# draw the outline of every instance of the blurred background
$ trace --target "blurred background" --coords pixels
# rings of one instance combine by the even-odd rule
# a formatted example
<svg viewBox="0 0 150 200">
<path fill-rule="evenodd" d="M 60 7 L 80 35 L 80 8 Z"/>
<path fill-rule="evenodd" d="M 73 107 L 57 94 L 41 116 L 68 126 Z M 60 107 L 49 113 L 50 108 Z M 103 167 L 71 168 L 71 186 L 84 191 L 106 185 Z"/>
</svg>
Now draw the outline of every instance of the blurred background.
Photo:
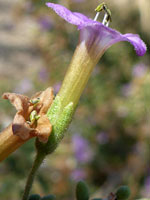
<svg viewBox="0 0 150 200">
<path fill-rule="evenodd" d="M 112 14 L 112 20 L 111 27 L 123 33 L 138 33 L 147 45 L 148 49 L 147 53 L 142 57 L 137 56 L 132 46 L 126 42 L 121 42 L 109 48 L 96 66 L 85 90 L 81 98 L 73 120 L 65 137 L 53 155 L 47 157 L 39 171 L 32 189 L 32 193 L 38 193 L 44 195 L 52 193 L 56 195 L 57 199 L 66 200 L 75 199 L 74 194 L 75 185 L 77 181 L 83 179 L 88 183 L 92 197 L 106 197 L 106 194 L 112 191 L 120 185 L 126 184 L 131 188 L 132 192 L 131 199 L 143 197 L 150 197 L 150 53 L 149 49 L 150 43 L 150 0 L 105 0 L 111 10 Z M 45 0 L 0 0 L 0 96 L 5 92 L 15 92 L 31 96 L 33 94 L 38 91 L 43 90 L 49 86 L 53 86 L 55 94 L 58 92 L 64 76 L 78 41 L 79 32 L 75 26 L 69 24 L 59 17 L 50 9 L 45 6 Z M 34 139 L 25 144 L 2 163 L 0 165 L 0 198 L 3 200 L 19 200 L 22 194 L 27 175 L 32 164 L 35 154 Z M 73 11 L 80 12 L 92 18 L 96 15 L 94 10 L 101 1 L 95 0 L 90 1 L 86 0 L 54 0 L 50 2 L 60 3 Z M 12 121 L 15 111 L 8 101 L 0 99 L 0 130 L 4 129 Z"/>
</svg>

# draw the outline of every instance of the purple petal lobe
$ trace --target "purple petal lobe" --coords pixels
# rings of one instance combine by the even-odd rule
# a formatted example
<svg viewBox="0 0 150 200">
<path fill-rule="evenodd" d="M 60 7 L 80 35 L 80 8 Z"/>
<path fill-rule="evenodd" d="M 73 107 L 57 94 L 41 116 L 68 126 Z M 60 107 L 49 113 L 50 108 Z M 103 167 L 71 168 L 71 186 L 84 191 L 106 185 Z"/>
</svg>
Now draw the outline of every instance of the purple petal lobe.
<svg viewBox="0 0 150 200">
<path fill-rule="evenodd" d="M 145 54 L 147 48 L 146 47 L 145 43 L 140 39 L 139 35 L 135 34 L 126 34 L 122 36 L 126 39 L 123 40 L 130 42 L 134 47 L 137 54 L 137 55 L 142 56 Z"/>
<path fill-rule="evenodd" d="M 63 6 L 57 4 L 51 3 L 46 3 L 47 6 L 51 8 L 61 17 L 68 22 L 75 25 L 79 26 L 83 26 L 86 22 L 86 21 L 90 21 L 89 20 L 86 16 L 81 14 L 82 13 L 72 12 Z"/>
</svg>

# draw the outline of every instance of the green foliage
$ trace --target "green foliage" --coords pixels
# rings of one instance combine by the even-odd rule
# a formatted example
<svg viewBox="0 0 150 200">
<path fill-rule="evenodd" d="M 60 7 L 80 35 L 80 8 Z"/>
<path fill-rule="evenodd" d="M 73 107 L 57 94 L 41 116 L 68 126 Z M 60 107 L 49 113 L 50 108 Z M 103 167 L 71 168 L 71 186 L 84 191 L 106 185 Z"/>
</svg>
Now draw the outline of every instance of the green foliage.
<svg viewBox="0 0 150 200">
<path fill-rule="evenodd" d="M 94 200 L 102 200 L 102 198 L 93 198 L 95 199 L 91 199 Z"/>
<path fill-rule="evenodd" d="M 89 198 L 89 190 L 87 185 L 84 181 L 80 181 L 77 183 L 76 190 L 76 196 L 77 200 L 88 200 Z"/>
<path fill-rule="evenodd" d="M 32 194 L 32 196 L 31 194 L 28 200 L 41 200 L 41 199 L 40 195 L 36 194 Z"/>
<path fill-rule="evenodd" d="M 34 194 L 30 195 L 30 196 L 28 200 L 55 200 L 56 198 L 56 196 L 51 194 L 52 195 L 43 196 L 45 197 L 39 197 L 41 196 L 37 194 Z"/>
<path fill-rule="evenodd" d="M 120 186 L 117 190 L 116 192 L 117 200 L 125 200 L 129 198 L 131 192 L 130 191 L 129 187 L 127 186 Z"/>
<path fill-rule="evenodd" d="M 56 199 L 55 195 L 49 195 L 42 197 L 41 200 L 55 200 Z"/>
</svg>

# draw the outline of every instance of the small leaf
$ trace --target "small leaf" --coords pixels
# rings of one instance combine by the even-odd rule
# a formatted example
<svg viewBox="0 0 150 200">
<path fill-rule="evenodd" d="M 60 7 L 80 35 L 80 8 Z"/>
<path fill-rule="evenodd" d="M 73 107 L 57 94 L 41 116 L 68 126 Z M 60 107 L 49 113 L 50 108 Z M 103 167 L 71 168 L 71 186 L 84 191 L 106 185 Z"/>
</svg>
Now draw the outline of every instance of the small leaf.
<svg viewBox="0 0 150 200">
<path fill-rule="evenodd" d="M 55 195 L 49 195 L 42 197 L 41 200 L 55 200 L 56 199 Z"/>
<path fill-rule="evenodd" d="M 93 198 L 95 199 L 91 199 L 94 200 L 102 200 L 102 198 Z"/>
<path fill-rule="evenodd" d="M 131 192 L 130 191 L 129 187 L 127 186 L 120 186 L 116 192 L 117 200 L 125 200 L 129 198 Z"/>
<path fill-rule="evenodd" d="M 83 181 L 79 181 L 77 184 L 76 189 L 76 196 L 77 200 L 89 200 L 89 192 L 87 184 Z"/>
<path fill-rule="evenodd" d="M 36 194 L 32 194 L 31 196 L 30 194 L 29 200 L 41 200 L 41 199 L 40 195 Z"/>
</svg>

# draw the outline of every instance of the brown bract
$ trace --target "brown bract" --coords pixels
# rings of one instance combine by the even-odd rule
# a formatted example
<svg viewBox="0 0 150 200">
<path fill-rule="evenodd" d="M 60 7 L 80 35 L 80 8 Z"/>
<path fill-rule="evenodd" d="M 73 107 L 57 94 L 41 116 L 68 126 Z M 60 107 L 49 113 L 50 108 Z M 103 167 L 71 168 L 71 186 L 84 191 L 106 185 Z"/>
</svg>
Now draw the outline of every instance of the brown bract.
<svg viewBox="0 0 150 200">
<path fill-rule="evenodd" d="M 36 93 L 35 95 L 30 98 L 26 96 L 14 93 L 4 93 L 2 97 L 9 100 L 16 109 L 17 110 L 16 115 L 15 115 L 13 120 L 12 127 L 13 134 L 19 136 L 21 139 L 26 140 L 33 137 L 37 136 L 40 141 L 46 143 L 50 134 L 52 130 L 52 126 L 47 116 L 46 115 L 47 111 L 51 105 L 54 97 L 53 93 L 53 89 L 50 87 L 44 91 Z M 39 116 L 40 116 L 38 120 L 36 120 L 32 123 L 30 123 L 30 116 L 32 111 L 36 111 Z M 35 100 L 37 99 L 40 101 L 37 103 L 33 103 L 34 99 Z"/>
</svg>

